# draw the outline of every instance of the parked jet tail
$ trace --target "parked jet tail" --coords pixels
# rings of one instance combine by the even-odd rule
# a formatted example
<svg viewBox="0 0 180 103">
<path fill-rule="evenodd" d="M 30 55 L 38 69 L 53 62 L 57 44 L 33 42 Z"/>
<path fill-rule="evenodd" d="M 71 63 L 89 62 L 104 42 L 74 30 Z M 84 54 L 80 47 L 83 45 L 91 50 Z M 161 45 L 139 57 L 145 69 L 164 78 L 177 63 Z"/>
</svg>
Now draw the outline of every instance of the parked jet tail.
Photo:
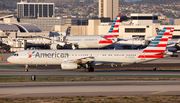
<svg viewBox="0 0 180 103">
<path fill-rule="evenodd" d="M 68 27 L 66 31 L 66 36 L 69 36 L 71 31 L 71 27 Z"/>
<path fill-rule="evenodd" d="M 116 18 L 113 23 L 113 24 L 110 29 L 107 35 L 103 36 L 106 38 L 117 38 L 118 36 L 119 30 L 120 20 L 121 14 L 119 14 L 119 16 L 118 14 Z"/>
<path fill-rule="evenodd" d="M 170 32 L 171 35 L 173 34 L 174 30 L 174 28 L 172 28 Z M 156 30 L 157 35 L 158 35 L 160 31 L 157 27 Z M 171 37 L 170 35 L 169 39 L 172 39 L 172 35 Z"/>
<path fill-rule="evenodd" d="M 148 46 L 149 47 L 146 47 L 143 51 L 141 56 L 140 54 L 138 58 L 163 58 L 164 56 L 165 51 L 166 53 L 166 48 L 168 40 L 172 38 L 172 35 L 174 28 L 170 27 L 167 27 L 163 28 L 163 30 L 159 32 L 159 33 L 155 38 Z"/>
<path fill-rule="evenodd" d="M 158 35 L 160 31 L 157 27 L 156 30 L 156 32 Z"/>
</svg>

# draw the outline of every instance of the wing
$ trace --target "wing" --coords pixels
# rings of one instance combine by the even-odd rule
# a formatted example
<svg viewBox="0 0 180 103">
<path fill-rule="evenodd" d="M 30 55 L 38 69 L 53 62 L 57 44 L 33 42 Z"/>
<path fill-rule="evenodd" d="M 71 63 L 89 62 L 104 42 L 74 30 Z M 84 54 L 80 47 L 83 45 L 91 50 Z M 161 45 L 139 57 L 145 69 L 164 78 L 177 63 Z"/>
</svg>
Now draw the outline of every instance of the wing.
<svg viewBox="0 0 180 103">
<path fill-rule="evenodd" d="M 95 57 L 84 57 L 86 58 L 75 59 L 71 59 L 63 61 L 64 62 L 71 62 L 79 64 L 84 64 L 93 62 L 95 59 Z"/>
</svg>

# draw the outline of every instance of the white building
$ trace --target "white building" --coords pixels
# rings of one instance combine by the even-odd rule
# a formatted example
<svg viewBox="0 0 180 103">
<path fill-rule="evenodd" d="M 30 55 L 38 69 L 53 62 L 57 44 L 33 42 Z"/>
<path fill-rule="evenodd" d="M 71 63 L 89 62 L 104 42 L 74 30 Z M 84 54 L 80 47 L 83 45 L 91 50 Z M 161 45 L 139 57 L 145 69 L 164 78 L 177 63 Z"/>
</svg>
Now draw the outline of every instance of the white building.
<svg viewBox="0 0 180 103">
<path fill-rule="evenodd" d="M 131 19 L 133 24 L 136 25 L 147 25 L 155 23 L 158 23 L 158 14 L 142 14 L 135 13 L 131 14 Z"/>
</svg>

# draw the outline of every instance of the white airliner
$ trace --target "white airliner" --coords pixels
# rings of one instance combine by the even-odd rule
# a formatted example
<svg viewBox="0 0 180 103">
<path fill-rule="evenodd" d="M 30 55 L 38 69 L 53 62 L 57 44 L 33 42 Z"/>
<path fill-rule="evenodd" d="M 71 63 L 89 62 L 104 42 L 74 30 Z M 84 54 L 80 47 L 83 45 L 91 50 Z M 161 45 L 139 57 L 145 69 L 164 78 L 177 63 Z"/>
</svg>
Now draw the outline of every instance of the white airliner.
<svg viewBox="0 0 180 103">
<path fill-rule="evenodd" d="M 106 47 L 113 44 L 119 40 L 118 37 L 119 29 L 120 19 L 121 15 L 119 13 L 116 18 L 108 33 L 105 35 L 71 35 L 73 36 L 67 35 L 65 37 L 65 41 L 64 45 L 61 45 L 59 46 L 65 47 L 63 46 L 67 44 L 71 44 L 73 49 L 82 49 L 97 48 L 101 48 Z M 53 43 L 52 45 L 52 49 L 58 49 L 56 48 L 59 44 L 57 43 Z M 70 34 L 69 32 L 68 34 Z"/>
<path fill-rule="evenodd" d="M 8 58 L 8 62 L 18 64 L 25 64 L 26 66 L 31 65 L 61 65 L 62 70 L 63 69 L 76 69 L 84 67 L 86 72 L 93 72 L 94 70 L 93 65 L 118 65 L 118 64 L 122 65 L 126 65 L 131 64 L 140 63 L 157 59 L 165 57 L 170 54 L 166 49 L 167 44 L 168 40 L 172 37 L 172 33 L 170 33 L 174 28 L 169 27 L 165 27 L 156 37 L 149 45 L 149 46 L 142 50 L 26 50 L 17 52 L 13 55 Z"/>
</svg>

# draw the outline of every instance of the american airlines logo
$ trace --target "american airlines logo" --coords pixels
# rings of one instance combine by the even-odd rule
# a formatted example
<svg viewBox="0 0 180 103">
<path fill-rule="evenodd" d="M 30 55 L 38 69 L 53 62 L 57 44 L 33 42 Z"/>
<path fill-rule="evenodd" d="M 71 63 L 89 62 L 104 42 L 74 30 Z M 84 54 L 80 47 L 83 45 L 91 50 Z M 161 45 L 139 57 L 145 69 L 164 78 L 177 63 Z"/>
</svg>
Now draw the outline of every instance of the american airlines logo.
<svg viewBox="0 0 180 103">
<path fill-rule="evenodd" d="M 69 56 L 69 54 L 67 53 L 55 53 L 57 52 L 53 53 L 40 53 L 38 51 L 35 55 L 35 58 L 68 58 Z"/>
<path fill-rule="evenodd" d="M 29 58 L 31 58 L 35 52 L 34 50 L 28 57 Z"/>
</svg>

